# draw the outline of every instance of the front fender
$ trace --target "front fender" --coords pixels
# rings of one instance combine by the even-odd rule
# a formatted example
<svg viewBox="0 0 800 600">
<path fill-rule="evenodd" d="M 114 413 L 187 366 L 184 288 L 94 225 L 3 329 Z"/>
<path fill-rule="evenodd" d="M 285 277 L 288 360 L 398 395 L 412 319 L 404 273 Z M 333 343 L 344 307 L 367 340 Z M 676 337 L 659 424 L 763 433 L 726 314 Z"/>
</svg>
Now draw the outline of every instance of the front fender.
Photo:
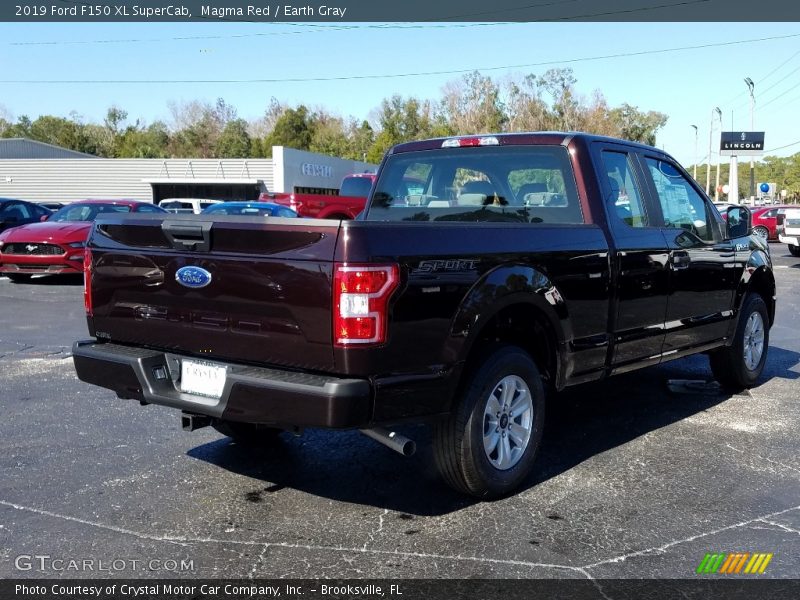
<svg viewBox="0 0 800 600">
<path fill-rule="evenodd" d="M 770 315 L 770 326 L 774 320 L 776 288 L 771 259 L 767 253 L 760 248 L 754 248 L 750 253 L 746 262 L 743 267 L 740 279 L 737 285 L 734 301 L 734 307 L 737 313 L 737 317 L 732 325 L 729 337 L 732 337 L 741 307 L 745 297 L 749 292 L 754 291 L 762 294 Z"/>
</svg>

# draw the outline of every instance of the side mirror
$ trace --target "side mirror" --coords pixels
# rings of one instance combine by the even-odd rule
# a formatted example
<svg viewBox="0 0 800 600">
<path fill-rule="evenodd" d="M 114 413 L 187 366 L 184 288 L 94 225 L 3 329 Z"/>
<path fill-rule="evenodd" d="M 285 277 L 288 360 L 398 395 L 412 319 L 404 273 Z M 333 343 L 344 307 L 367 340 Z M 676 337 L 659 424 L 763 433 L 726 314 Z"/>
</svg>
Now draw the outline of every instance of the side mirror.
<svg viewBox="0 0 800 600">
<path fill-rule="evenodd" d="M 726 235 L 728 239 L 732 239 L 745 237 L 751 234 L 752 230 L 752 215 L 750 211 L 747 207 L 739 205 L 728 206 L 727 213 Z"/>
<path fill-rule="evenodd" d="M 50 215 L 45 214 L 40 217 L 40 222 L 44 222 L 47 221 Z"/>
</svg>

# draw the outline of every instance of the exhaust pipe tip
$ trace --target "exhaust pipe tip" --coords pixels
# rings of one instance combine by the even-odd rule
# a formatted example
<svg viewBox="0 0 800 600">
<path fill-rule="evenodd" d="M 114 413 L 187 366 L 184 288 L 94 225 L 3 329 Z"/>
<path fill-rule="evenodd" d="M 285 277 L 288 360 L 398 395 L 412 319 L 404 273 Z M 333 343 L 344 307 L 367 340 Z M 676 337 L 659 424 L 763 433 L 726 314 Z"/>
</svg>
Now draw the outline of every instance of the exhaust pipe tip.
<svg viewBox="0 0 800 600">
<path fill-rule="evenodd" d="M 412 440 L 396 432 L 387 430 L 383 428 L 372 428 L 359 430 L 365 435 L 406 457 L 412 456 L 416 451 L 416 443 Z"/>
</svg>

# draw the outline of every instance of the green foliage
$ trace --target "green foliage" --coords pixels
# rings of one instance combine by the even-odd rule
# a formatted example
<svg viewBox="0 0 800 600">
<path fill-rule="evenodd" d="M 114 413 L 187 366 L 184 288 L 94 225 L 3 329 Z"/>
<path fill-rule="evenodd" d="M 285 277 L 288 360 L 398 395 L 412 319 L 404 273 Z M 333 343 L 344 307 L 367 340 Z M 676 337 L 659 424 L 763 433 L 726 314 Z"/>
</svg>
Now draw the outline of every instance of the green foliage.
<svg viewBox="0 0 800 600">
<path fill-rule="evenodd" d="M 235 119 L 228 122 L 223 129 L 217 142 L 216 151 L 217 158 L 248 158 L 251 154 L 251 139 L 247 130 L 247 122 L 242 119 Z"/>
<path fill-rule="evenodd" d="M 266 146 L 283 146 L 300 150 L 309 150 L 313 135 L 313 118 L 306 106 L 301 105 L 296 109 L 287 109 L 278 118 L 271 133 L 266 138 Z"/>
<path fill-rule="evenodd" d="M 0 116 L 0 136 L 29 138 L 105 157 L 151 157 L 200 158 L 269 157 L 276 145 L 378 163 L 388 149 L 398 143 L 425 138 L 480 133 L 555 130 L 584 131 L 654 144 L 657 132 L 665 125 L 668 116 L 626 104 L 611 108 L 598 90 L 588 100 L 576 91 L 576 78 L 571 69 L 551 69 L 540 76 L 532 73 L 509 79 L 495 80 L 476 71 L 445 85 L 438 99 L 427 100 L 395 94 L 384 99 L 368 120 L 337 116 L 321 108 L 311 110 L 305 105 L 290 108 L 273 97 L 267 102 L 260 118 L 248 122 L 237 117 L 237 110 L 220 98 L 213 103 L 195 101 L 168 104 L 173 116 L 169 126 L 161 121 L 148 125 L 139 121 L 131 122 L 127 111 L 115 105 L 108 109 L 102 123 L 83 123 L 76 117 L 40 116 L 33 121 L 23 114 L 14 123 L 5 111 Z M 797 184 L 784 165 L 779 162 L 769 167 Z"/>
</svg>

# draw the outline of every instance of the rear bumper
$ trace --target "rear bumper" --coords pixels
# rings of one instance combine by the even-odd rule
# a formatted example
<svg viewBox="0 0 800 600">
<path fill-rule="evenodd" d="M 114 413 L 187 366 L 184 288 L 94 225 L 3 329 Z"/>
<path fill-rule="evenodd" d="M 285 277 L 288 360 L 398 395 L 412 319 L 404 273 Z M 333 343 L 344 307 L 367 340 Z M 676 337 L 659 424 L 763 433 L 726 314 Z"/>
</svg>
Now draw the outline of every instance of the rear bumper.
<svg viewBox="0 0 800 600">
<path fill-rule="evenodd" d="M 796 246 L 800 245 L 800 236 L 795 235 L 791 235 L 779 234 L 779 242 L 784 243 L 791 245 Z"/>
<path fill-rule="evenodd" d="M 119 397 L 138 400 L 222 419 L 289 427 L 351 428 L 367 426 L 370 420 L 372 389 L 369 381 L 364 379 L 346 379 L 213 361 L 227 368 L 226 382 L 219 400 L 180 391 L 181 355 L 111 343 L 100 343 L 93 341 L 77 341 L 73 347 L 73 359 L 78 377 L 83 381 L 115 391 Z"/>
</svg>

